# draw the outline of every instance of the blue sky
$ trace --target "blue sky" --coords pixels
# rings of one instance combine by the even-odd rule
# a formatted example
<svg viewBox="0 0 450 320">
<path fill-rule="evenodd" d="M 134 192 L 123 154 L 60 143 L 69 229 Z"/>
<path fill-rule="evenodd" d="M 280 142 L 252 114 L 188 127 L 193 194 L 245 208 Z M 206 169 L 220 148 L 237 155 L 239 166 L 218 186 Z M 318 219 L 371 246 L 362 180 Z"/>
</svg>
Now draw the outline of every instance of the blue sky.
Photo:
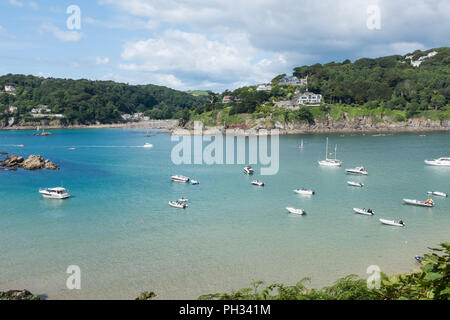
<svg viewBox="0 0 450 320">
<path fill-rule="evenodd" d="M 0 74 L 13 73 L 32 74 L 46 77 L 81 78 L 118 81 L 133 84 L 158 84 L 182 90 L 201 89 L 219 91 L 268 81 L 278 74 L 291 72 L 293 67 L 308 64 L 406 53 L 419 49 L 449 46 L 450 32 L 450 1 L 444 0 L 332 0 L 182 0 L 108 0 L 78 1 L 0 0 Z M 81 29 L 69 29 L 66 22 L 70 15 L 66 11 L 71 4 L 80 7 Z"/>
</svg>

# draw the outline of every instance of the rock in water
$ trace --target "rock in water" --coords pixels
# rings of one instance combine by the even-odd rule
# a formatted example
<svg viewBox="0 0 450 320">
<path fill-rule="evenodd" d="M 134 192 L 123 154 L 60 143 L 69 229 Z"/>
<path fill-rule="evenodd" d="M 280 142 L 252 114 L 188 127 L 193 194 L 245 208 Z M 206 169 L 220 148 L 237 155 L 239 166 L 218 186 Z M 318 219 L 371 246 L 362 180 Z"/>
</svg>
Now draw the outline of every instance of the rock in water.
<svg viewBox="0 0 450 320">
<path fill-rule="evenodd" d="M 45 169 L 52 170 L 57 170 L 60 168 L 51 161 L 47 159 L 46 161 L 45 159 L 44 165 Z"/>
<path fill-rule="evenodd" d="M 15 155 L 10 155 L 12 156 L 7 157 L 4 161 L 0 163 L 0 166 L 9 167 L 13 167 L 20 166 L 22 162 L 23 164 L 24 159 L 23 157 Z"/>
<path fill-rule="evenodd" d="M 40 298 L 36 296 L 35 296 L 30 292 L 27 290 L 11 290 L 4 292 L 0 292 L 0 300 L 40 300 Z"/>
<path fill-rule="evenodd" d="M 23 161 L 22 165 L 21 165 L 23 169 L 30 170 L 35 170 L 42 169 L 44 166 L 44 160 L 42 156 L 36 155 L 30 155 L 27 159 Z"/>
</svg>

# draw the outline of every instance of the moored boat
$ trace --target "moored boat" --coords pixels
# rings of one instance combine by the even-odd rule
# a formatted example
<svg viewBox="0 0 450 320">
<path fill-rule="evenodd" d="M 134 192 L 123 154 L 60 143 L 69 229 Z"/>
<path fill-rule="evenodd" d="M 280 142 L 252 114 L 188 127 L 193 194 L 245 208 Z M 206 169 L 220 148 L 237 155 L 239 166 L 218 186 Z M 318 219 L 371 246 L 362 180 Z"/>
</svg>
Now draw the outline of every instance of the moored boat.
<svg viewBox="0 0 450 320">
<path fill-rule="evenodd" d="M 199 181 L 197 180 L 191 180 L 191 184 L 194 185 L 198 185 L 199 183 Z"/>
<path fill-rule="evenodd" d="M 150 143 L 146 143 L 142 146 L 145 148 L 152 148 L 153 146 L 154 145 Z"/>
<path fill-rule="evenodd" d="M 427 165 L 436 166 L 450 166 L 450 157 L 441 157 L 441 158 L 430 160 L 424 160 L 424 161 Z"/>
<path fill-rule="evenodd" d="M 180 208 L 185 209 L 187 206 L 188 205 L 182 202 L 176 201 L 169 201 L 169 205 L 176 208 Z"/>
<path fill-rule="evenodd" d="M 264 182 L 263 182 L 259 180 L 254 180 L 250 183 L 257 186 L 264 186 Z"/>
<path fill-rule="evenodd" d="M 368 173 L 365 169 L 365 168 L 361 166 L 361 167 L 352 168 L 348 169 L 346 169 L 346 172 L 349 174 L 366 175 L 368 175 Z"/>
<path fill-rule="evenodd" d="M 369 208 L 370 209 L 365 209 L 353 208 L 354 211 L 359 214 L 372 216 L 373 214 L 374 216 L 375 212 L 373 210 Z"/>
<path fill-rule="evenodd" d="M 405 226 L 404 222 L 401 220 L 398 221 L 394 220 L 389 220 L 380 218 L 379 220 L 382 224 L 394 226 L 403 227 Z"/>
<path fill-rule="evenodd" d="M 304 195 L 314 195 L 315 193 L 316 192 L 310 189 L 306 189 L 302 188 L 301 189 L 297 189 L 293 191 L 297 193 L 297 194 Z"/>
<path fill-rule="evenodd" d="M 359 187 L 363 187 L 365 185 L 363 184 L 358 182 L 348 181 L 347 180 L 347 184 L 351 186 Z"/>
<path fill-rule="evenodd" d="M 444 192 L 434 191 L 430 191 L 426 193 L 428 194 L 438 196 L 444 197 L 448 197 L 448 194 Z"/>
<path fill-rule="evenodd" d="M 434 207 L 434 201 L 431 199 L 427 199 L 426 201 L 422 201 L 413 199 L 403 199 L 403 201 L 407 204 L 419 206 L 430 207 Z"/>
<path fill-rule="evenodd" d="M 69 191 L 66 189 L 62 187 L 57 187 L 53 188 L 49 188 L 39 189 L 39 193 L 43 196 L 42 197 L 50 199 L 66 199 L 70 197 Z"/>
<path fill-rule="evenodd" d="M 171 179 L 176 182 L 182 182 L 184 183 L 189 182 L 190 178 L 185 176 L 179 175 L 175 175 L 171 176 Z"/>
<path fill-rule="evenodd" d="M 244 171 L 245 173 L 250 175 L 254 173 L 254 169 L 250 166 L 246 166 L 245 168 L 244 166 Z"/>
<path fill-rule="evenodd" d="M 341 161 L 336 158 L 337 154 L 337 144 L 335 147 L 335 158 L 333 159 L 328 158 L 328 138 L 327 136 L 326 143 L 326 155 L 325 160 L 320 160 L 318 161 L 319 165 L 333 167 L 338 167 L 342 166 L 342 161 Z M 330 154 L 331 156 L 331 153 Z"/>
<path fill-rule="evenodd" d="M 286 210 L 291 213 L 294 214 L 298 215 L 302 215 L 306 214 L 306 211 L 302 209 L 298 209 L 290 207 L 286 207 Z"/>
</svg>

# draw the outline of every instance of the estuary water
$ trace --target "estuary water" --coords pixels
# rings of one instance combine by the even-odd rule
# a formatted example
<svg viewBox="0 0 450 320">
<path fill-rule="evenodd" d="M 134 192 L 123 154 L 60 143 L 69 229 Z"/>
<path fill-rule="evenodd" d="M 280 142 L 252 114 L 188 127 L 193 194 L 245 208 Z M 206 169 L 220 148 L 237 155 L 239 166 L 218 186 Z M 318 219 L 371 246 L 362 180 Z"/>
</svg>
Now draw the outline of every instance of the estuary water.
<svg viewBox="0 0 450 320">
<path fill-rule="evenodd" d="M 171 160 L 171 150 L 178 142 L 172 142 L 170 135 L 155 131 L 148 138 L 146 130 L 106 129 L 81 129 L 77 130 L 51 130 L 55 135 L 43 137 L 31 136 L 31 131 L 0 131 L 0 151 L 22 155 L 39 154 L 61 166 L 59 171 L 0 171 L 0 290 L 23 289 L 54 299 L 133 299 L 143 291 L 155 291 L 160 299 L 194 299 L 203 294 L 228 291 L 247 286 L 254 280 L 292 284 L 305 277 L 311 277 L 311 286 L 321 287 L 349 274 L 367 277 L 366 268 L 375 264 L 385 273 L 408 272 L 418 267 L 413 257 L 427 252 L 427 247 L 435 247 L 441 242 L 450 241 L 450 198 L 433 197 L 437 205 L 432 209 L 403 205 L 402 198 L 426 200 L 428 190 L 450 192 L 450 168 L 426 166 L 422 160 L 450 155 L 450 133 L 400 134 L 381 136 L 366 135 L 303 135 L 281 136 L 279 142 L 279 170 L 276 175 L 260 176 L 258 164 L 253 177 L 243 174 L 243 164 L 223 165 L 175 165 Z M 338 158 L 343 161 L 343 168 L 321 168 L 316 161 L 325 157 L 325 141 L 328 136 L 331 150 L 338 144 Z M 72 198 L 63 201 L 41 199 L 37 189 L 62 185 L 71 191 Z M 70 290 L 66 287 L 67 267 L 75 264 L 81 269 L 81 290 Z M 174 183 L 169 179 L 172 174 L 182 174 L 201 181 L 199 185 Z M 189 207 L 184 210 L 168 207 L 168 201 L 182 197 L 189 198 Z M 370 175 L 361 177 L 345 175 L 345 168 L 365 166 Z M 379 218 L 403 219 L 407 227 L 399 228 L 381 225 Z M 353 207 L 373 208 L 377 214 L 371 217 L 353 213 Z M 316 194 L 310 197 L 296 195 L 293 190 L 302 187 L 314 189 Z M 286 206 L 306 209 L 307 216 L 293 216 L 285 210 Z M 346 186 L 348 180 L 364 182 L 365 186 L 360 188 Z M 249 184 L 254 178 L 266 182 L 263 188 Z M 142 148 L 145 142 L 153 143 L 153 148 Z M 305 144 L 303 150 L 298 147 L 302 138 Z"/>
</svg>

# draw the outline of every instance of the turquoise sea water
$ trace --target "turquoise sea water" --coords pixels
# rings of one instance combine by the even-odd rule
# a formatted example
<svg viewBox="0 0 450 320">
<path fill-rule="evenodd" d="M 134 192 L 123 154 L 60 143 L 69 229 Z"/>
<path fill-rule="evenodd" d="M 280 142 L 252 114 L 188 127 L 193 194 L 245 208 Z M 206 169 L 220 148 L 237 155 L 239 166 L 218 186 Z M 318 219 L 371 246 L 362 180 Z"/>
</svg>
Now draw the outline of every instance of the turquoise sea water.
<svg viewBox="0 0 450 320">
<path fill-rule="evenodd" d="M 311 277 L 313 287 L 327 285 L 338 278 L 353 273 L 366 277 L 367 266 L 377 265 L 386 273 L 409 271 L 416 267 L 413 257 L 426 252 L 428 247 L 450 239 L 450 199 L 435 197 L 436 207 L 431 209 L 402 205 L 402 198 L 426 199 L 426 191 L 436 190 L 450 193 L 450 168 L 429 167 L 424 164 L 424 159 L 450 155 L 450 133 L 430 133 L 423 137 L 413 134 L 400 134 L 375 137 L 371 135 L 328 135 L 331 149 L 338 143 L 338 158 L 343 161 L 343 168 L 318 167 L 317 160 L 324 158 L 325 135 L 298 135 L 280 137 L 280 168 L 277 175 L 259 177 L 259 166 L 255 165 L 255 177 L 243 175 L 242 165 L 174 165 L 169 158 L 174 143 L 169 135 L 156 132 L 148 139 L 144 130 L 87 130 L 54 130 L 54 136 L 32 137 L 30 131 L 0 131 L 0 151 L 25 155 L 40 154 L 62 166 L 60 171 L 31 171 L 0 172 L 0 290 L 25 288 L 53 299 L 111 298 L 132 299 L 145 290 L 155 290 L 160 298 L 196 298 L 202 294 L 235 289 L 246 286 L 253 280 L 293 284 L 304 277 Z M 38 188 L 62 185 L 71 191 L 72 198 L 65 201 L 40 199 Z M 66 284 L 68 265 L 78 265 L 81 269 L 81 290 L 67 290 Z M 200 180 L 200 186 L 170 182 L 171 174 L 182 174 Z M 347 176 L 344 169 L 363 164 L 370 174 L 365 177 Z M 379 217 L 405 220 L 406 228 L 383 226 L 378 222 Z M 189 208 L 182 210 L 169 207 L 167 203 L 182 196 L 189 198 Z M 353 214 L 352 207 L 372 207 L 377 214 L 372 217 Z M 301 187 L 313 188 L 317 194 L 311 197 L 301 197 L 292 191 Z M 305 216 L 292 216 L 285 209 L 286 205 L 301 208 L 309 213 Z M 366 187 L 356 188 L 347 186 L 346 180 L 362 181 Z M 262 189 L 249 184 L 256 177 L 267 184 Z M 146 141 L 155 145 L 152 149 L 141 148 Z M 304 150 L 298 150 L 300 139 L 304 139 Z"/>
</svg>

